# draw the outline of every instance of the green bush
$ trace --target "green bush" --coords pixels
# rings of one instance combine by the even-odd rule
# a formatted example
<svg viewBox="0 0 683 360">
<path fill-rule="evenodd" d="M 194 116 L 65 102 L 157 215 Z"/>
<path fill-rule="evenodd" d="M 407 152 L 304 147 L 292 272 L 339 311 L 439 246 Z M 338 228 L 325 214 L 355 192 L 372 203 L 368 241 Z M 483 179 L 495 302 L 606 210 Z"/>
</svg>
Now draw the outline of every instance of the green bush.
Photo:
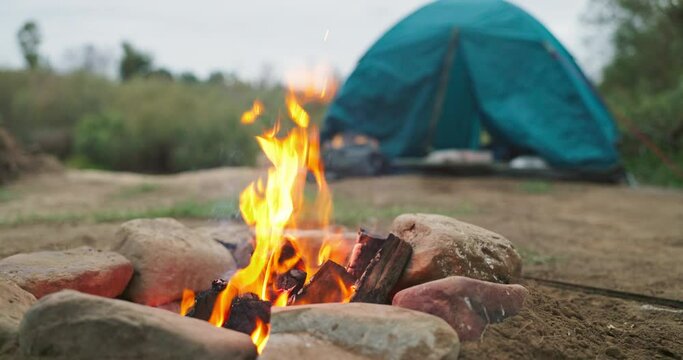
<svg viewBox="0 0 683 360">
<path fill-rule="evenodd" d="M 638 131 L 648 137 L 674 164 L 678 164 L 679 168 L 683 168 L 683 100 L 683 78 L 678 86 L 673 89 L 655 94 L 642 95 L 636 99 L 613 95 L 609 99 L 610 104 L 617 113 L 617 117 L 621 119 L 622 142 L 620 148 L 625 166 L 636 178 L 639 182 L 663 186 L 683 186 L 683 180 L 665 165 L 663 161 L 652 152 L 634 132 Z"/>
<path fill-rule="evenodd" d="M 72 143 L 72 133 L 74 125 L 83 114 L 101 109 L 114 90 L 114 84 L 103 78 L 83 73 L 75 73 L 65 77 L 44 71 L 0 71 L 0 117 L 7 128 L 29 148 L 51 153 L 63 158 L 70 155 Z"/>
<path fill-rule="evenodd" d="M 72 165 L 105 169 L 144 172 L 172 172 L 228 165 L 248 165 L 254 163 L 257 146 L 252 136 L 263 129 L 260 125 L 244 126 L 238 122 L 242 112 L 250 107 L 255 98 L 263 100 L 269 112 L 265 120 L 272 122 L 282 107 L 283 91 L 279 88 L 260 88 L 235 80 L 230 85 L 206 83 L 190 85 L 153 77 L 136 79 L 120 83 L 85 73 L 61 75 L 48 72 L 0 71 L 0 121 L 28 147 L 58 155 Z"/>
<path fill-rule="evenodd" d="M 240 113 L 249 106 L 246 101 L 231 101 L 230 94 L 223 88 L 207 86 L 192 86 L 151 79 L 137 79 L 120 85 L 117 92 L 107 105 L 108 110 L 83 116 L 75 131 L 76 155 L 85 159 L 87 163 L 97 164 L 109 169 L 145 172 L 172 172 L 228 165 L 253 165 L 256 152 L 256 145 L 249 127 L 242 126 L 239 122 Z"/>
<path fill-rule="evenodd" d="M 126 167 L 126 159 L 124 156 L 127 151 L 136 151 L 128 146 L 127 142 L 130 138 L 125 124 L 121 115 L 114 112 L 105 113 L 91 114 L 84 115 L 76 126 L 75 133 L 75 157 L 79 159 L 79 163 L 88 167 L 95 167 L 117 169 L 122 169 Z"/>
</svg>

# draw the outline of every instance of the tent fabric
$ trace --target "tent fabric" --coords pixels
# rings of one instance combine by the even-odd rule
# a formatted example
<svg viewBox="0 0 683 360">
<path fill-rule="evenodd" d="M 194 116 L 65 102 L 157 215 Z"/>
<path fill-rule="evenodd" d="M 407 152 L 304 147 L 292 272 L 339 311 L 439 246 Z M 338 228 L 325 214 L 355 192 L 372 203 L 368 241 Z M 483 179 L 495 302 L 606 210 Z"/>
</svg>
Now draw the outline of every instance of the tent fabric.
<svg viewBox="0 0 683 360">
<path fill-rule="evenodd" d="M 382 153 L 390 157 L 417 157 L 439 149 L 476 149 L 481 147 L 481 133 L 484 128 L 497 145 L 539 155 L 556 168 L 584 170 L 602 170 L 618 166 L 619 157 L 615 147 L 618 134 L 613 118 L 570 54 L 543 25 L 523 10 L 503 0 L 440 0 L 423 7 L 398 23 L 378 40 L 359 61 L 356 68 L 346 81 L 327 113 L 323 131 L 323 140 L 341 132 L 361 133 L 380 139 Z"/>
</svg>

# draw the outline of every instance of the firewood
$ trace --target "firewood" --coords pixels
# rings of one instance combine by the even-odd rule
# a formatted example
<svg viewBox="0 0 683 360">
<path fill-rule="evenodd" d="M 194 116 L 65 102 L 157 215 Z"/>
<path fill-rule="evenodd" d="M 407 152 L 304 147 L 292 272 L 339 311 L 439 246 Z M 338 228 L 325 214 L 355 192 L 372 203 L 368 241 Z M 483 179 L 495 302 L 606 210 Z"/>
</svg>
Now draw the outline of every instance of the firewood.
<svg viewBox="0 0 683 360">
<path fill-rule="evenodd" d="M 387 304 L 389 300 L 389 296 L 392 290 L 402 275 L 412 255 L 412 247 L 406 242 L 391 233 L 380 250 L 372 260 L 363 274 L 356 284 L 356 291 L 350 302 L 359 302 L 383 304 Z"/>
<path fill-rule="evenodd" d="M 280 255 L 277 262 L 281 263 L 294 257 L 297 255 L 296 249 L 289 239 L 285 239 L 284 243 L 281 248 Z"/>
<path fill-rule="evenodd" d="M 227 285 L 226 280 L 218 279 L 213 281 L 210 289 L 198 293 L 195 297 L 195 304 L 188 312 L 186 316 L 208 321 L 210 317 L 216 300 L 221 291 L 225 289 Z"/>
<path fill-rule="evenodd" d="M 247 334 L 252 334 L 256 327 L 258 318 L 265 323 L 269 323 L 271 314 L 271 303 L 268 301 L 261 301 L 258 296 L 252 293 L 247 293 L 234 298 L 231 305 L 228 321 L 224 323 L 223 327 Z"/>
<path fill-rule="evenodd" d="M 327 260 L 318 271 L 311 279 L 309 283 L 305 285 L 299 293 L 290 298 L 290 302 L 295 305 L 334 302 L 340 302 L 353 284 L 355 279 L 341 266 L 333 261 Z"/>
<path fill-rule="evenodd" d="M 299 292 L 303 287 L 306 281 L 307 273 L 303 271 L 296 269 L 290 269 L 287 273 L 279 275 L 276 280 L 276 288 L 281 291 L 286 291 L 290 294 L 295 294 Z"/>
<path fill-rule="evenodd" d="M 355 279 L 359 279 L 382 246 L 386 241 L 387 239 L 372 235 L 363 229 L 360 229 L 358 233 L 358 237 L 355 245 L 354 245 L 347 269 L 347 272 L 352 275 Z"/>
</svg>

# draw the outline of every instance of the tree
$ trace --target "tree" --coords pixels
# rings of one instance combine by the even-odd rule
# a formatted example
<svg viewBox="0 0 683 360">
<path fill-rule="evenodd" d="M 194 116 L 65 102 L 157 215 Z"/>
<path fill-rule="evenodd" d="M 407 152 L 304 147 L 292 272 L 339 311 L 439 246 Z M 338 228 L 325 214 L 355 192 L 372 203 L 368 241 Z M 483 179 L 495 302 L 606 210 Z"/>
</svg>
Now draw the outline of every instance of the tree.
<svg viewBox="0 0 683 360">
<path fill-rule="evenodd" d="M 182 73 L 179 76 L 179 80 L 184 83 L 189 84 L 195 84 L 199 83 L 199 81 L 198 77 L 191 72 L 187 71 Z"/>
<path fill-rule="evenodd" d="M 683 186 L 683 178 L 676 174 L 682 171 L 666 164 L 683 164 L 683 84 L 683 0 L 592 0 L 592 22 L 611 32 L 613 56 L 603 70 L 603 78 L 600 88 L 617 116 L 622 121 L 623 133 L 622 154 L 627 167 L 642 180 L 659 184 Z M 661 149 L 661 153 L 651 152 L 651 142 Z M 642 133 L 647 136 L 648 141 L 642 140 Z"/>
<path fill-rule="evenodd" d="M 163 80 L 172 81 L 174 80 L 173 75 L 168 69 L 164 68 L 157 68 L 149 73 L 148 76 L 150 78 Z"/>
<path fill-rule="evenodd" d="M 683 2 L 679 0 L 593 0 L 595 12 L 593 21 L 612 29 L 612 42 L 614 53 L 612 60 L 604 69 L 602 88 L 607 91 L 618 92 L 629 97 L 669 90 L 678 86 L 683 75 Z"/>
<path fill-rule="evenodd" d="M 124 54 L 120 62 L 119 72 L 121 79 L 125 81 L 137 76 L 147 76 L 151 72 L 152 66 L 152 60 L 150 55 L 136 49 L 128 42 L 123 42 L 122 46 Z"/>
<path fill-rule="evenodd" d="M 224 74 L 222 72 L 218 71 L 213 71 L 209 76 L 207 80 L 207 83 L 214 85 L 221 85 L 225 84 L 226 79 Z"/>
<path fill-rule="evenodd" d="M 34 21 L 27 21 L 20 29 L 17 34 L 18 41 L 24 58 L 28 68 L 33 70 L 39 67 L 40 58 L 38 49 L 42 39 L 40 31 L 37 25 Z"/>
</svg>

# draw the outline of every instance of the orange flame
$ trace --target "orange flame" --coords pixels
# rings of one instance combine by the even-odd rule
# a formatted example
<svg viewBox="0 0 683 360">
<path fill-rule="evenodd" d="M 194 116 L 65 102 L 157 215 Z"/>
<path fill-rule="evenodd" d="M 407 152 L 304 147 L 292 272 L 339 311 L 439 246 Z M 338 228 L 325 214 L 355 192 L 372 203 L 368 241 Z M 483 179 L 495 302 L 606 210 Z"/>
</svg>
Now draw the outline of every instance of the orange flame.
<svg viewBox="0 0 683 360">
<path fill-rule="evenodd" d="M 182 298 L 180 306 L 180 315 L 185 316 L 188 312 L 194 305 L 195 301 L 195 292 L 189 289 L 184 289 L 182 294 Z"/>
<path fill-rule="evenodd" d="M 251 109 L 243 113 L 241 117 L 241 124 L 250 124 L 254 122 L 259 116 L 263 114 L 264 109 L 264 105 L 258 100 L 254 100 L 253 104 Z"/>
<path fill-rule="evenodd" d="M 257 347 L 257 353 L 261 354 L 266 344 L 269 337 L 270 329 L 270 325 L 257 318 L 256 323 L 256 329 L 252 332 L 251 337 L 252 341 Z"/>
<path fill-rule="evenodd" d="M 295 125 L 284 137 L 278 137 L 280 126 L 279 122 L 256 139 L 261 149 L 272 165 L 268 170 L 266 179 L 259 178 L 246 187 L 240 195 L 240 211 L 245 222 L 254 228 L 255 238 L 255 249 L 247 267 L 238 271 L 230 280 L 225 290 L 219 294 L 209 320 L 214 326 L 221 327 L 230 316 L 230 307 L 234 298 L 245 293 L 255 293 L 261 300 L 270 301 L 273 306 L 287 306 L 289 295 L 288 291 L 277 290 L 275 279 L 293 269 L 305 270 L 309 279 L 328 258 L 343 263 L 346 253 L 340 250 L 339 234 L 327 235 L 319 249 L 284 232 L 296 229 L 300 215 L 313 213 L 317 227 L 327 229 L 332 215 L 332 197 L 325 179 L 317 127 L 310 125 L 310 118 L 294 90 L 290 89 L 285 100 L 288 115 Z M 259 352 L 264 348 L 269 335 L 270 325 L 259 320 L 251 337 Z M 312 173 L 317 185 L 317 196 L 314 204 L 308 204 L 303 197 L 307 172 Z M 242 123 L 253 123 L 264 111 L 262 103 L 255 100 L 253 107 L 242 116 Z M 353 289 L 347 289 L 342 280 L 338 279 L 339 285 L 345 288 L 340 293 L 344 296 L 334 301 L 348 301 Z M 280 259 L 285 245 L 294 249 L 295 254 L 285 259 Z"/>
<path fill-rule="evenodd" d="M 300 127 L 304 128 L 308 127 L 310 120 L 309 116 L 303 108 L 298 102 L 294 94 L 295 93 L 290 92 L 287 96 L 286 101 L 287 108 L 290 116 L 293 121 Z"/>
</svg>

